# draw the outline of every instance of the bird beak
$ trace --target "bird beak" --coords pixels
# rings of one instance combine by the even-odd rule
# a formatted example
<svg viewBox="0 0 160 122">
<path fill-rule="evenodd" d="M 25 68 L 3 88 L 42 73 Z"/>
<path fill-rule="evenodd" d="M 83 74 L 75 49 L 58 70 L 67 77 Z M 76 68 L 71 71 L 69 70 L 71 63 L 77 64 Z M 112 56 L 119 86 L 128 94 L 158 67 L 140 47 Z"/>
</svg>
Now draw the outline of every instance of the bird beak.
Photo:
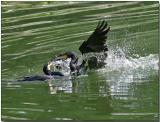
<svg viewBox="0 0 160 122">
<path fill-rule="evenodd" d="M 52 60 L 54 61 L 61 60 L 65 60 L 69 57 L 66 55 L 62 55 L 64 56 L 59 56 L 54 59 Z"/>
<path fill-rule="evenodd" d="M 65 60 L 69 57 L 66 55 L 63 56 Z"/>
</svg>

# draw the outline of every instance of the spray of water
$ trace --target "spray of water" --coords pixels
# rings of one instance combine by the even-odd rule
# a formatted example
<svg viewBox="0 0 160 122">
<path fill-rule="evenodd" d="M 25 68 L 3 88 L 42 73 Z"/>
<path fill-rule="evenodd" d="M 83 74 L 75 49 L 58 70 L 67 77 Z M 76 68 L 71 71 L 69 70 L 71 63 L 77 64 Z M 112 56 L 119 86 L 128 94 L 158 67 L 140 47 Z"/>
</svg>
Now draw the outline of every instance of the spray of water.
<svg viewBox="0 0 160 122">
<path fill-rule="evenodd" d="M 116 72 L 122 74 L 122 73 L 127 75 L 128 74 L 133 74 L 135 75 L 131 77 L 135 77 L 142 78 L 144 75 L 149 76 L 151 74 L 157 73 L 159 68 L 159 64 L 158 66 L 159 61 L 158 54 L 149 54 L 148 56 L 142 57 L 140 55 L 136 54 L 134 54 L 134 57 L 130 56 L 127 55 L 127 54 L 129 50 L 128 48 L 123 49 L 119 47 L 116 47 L 116 49 L 110 50 L 107 53 L 108 56 L 107 57 L 105 60 L 106 65 L 105 66 L 104 68 L 96 70 L 102 73 L 106 73 L 104 74 L 107 75 L 107 73 Z M 87 60 L 88 59 L 93 56 L 98 57 L 96 58 L 100 61 L 103 60 L 104 54 L 105 53 L 91 53 L 83 55 L 83 59 Z"/>
<path fill-rule="evenodd" d="M 147 56 L 143 57 L 137 56 L 138 58 L 127 57 L 122 49 L 118 48 L 120 49 L 116 51 L 117 52 L 111 51 L 108 52 L 108 56 L 105 61 L 106 65 L 105 64 L 105 68 L 97 70 L 99 71 L 97 72 L 103 73 L 108 77 L 106 78 L 117 78 L 114 80 L 120 81 L 122 79 L 124 81 L 130 82 L 133 81 L 138 78 L 139 79 L 145 78 L 151 75 L 158 74 L 159 64 L 158 66 L 159 61 L 158 58 L 158 54 L 151 54 Z M 114 73 L 115 75 L 116 73 L 117 77 L 115 77 Z M 129 79 L 129 80 L 126 79 L 130 78 Z M 111 74 L 112 72 L 112 76 Z M 110 75 L 107 75 L 108 74 Z"/>
<path fill-rule="evenodd" d="M 138 58 L 134 58 L 126 56 L 125 52 L 120 48 L 116 51 L 117 52 L 111 51 L 108 52 L 108 56 L 105 61 L 106 63 L 106 67 L 108 71 L 109 69 L 113 71 L 113 70 L 117 70 L 119 71 L 123 69 L 126 70 L 134 70 L 138 69 L 143 70 L 158 70 L 158 54 L 151 54 L 147 56 L 143 57 L 139 57 L 141 56 L 137 55 Z"/>
</svg>

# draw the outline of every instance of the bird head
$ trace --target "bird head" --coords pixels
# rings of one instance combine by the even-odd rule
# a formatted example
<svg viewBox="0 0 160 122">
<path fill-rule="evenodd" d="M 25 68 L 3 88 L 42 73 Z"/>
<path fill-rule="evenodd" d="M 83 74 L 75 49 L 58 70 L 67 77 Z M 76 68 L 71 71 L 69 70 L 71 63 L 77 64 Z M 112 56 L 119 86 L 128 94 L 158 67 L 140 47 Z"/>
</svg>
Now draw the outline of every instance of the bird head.
<svg viewBox="0 0 160 122">
<path fill-rule="evenodd" d="M 71 58 L 73 60 L 77 59 L 76 58 L 76 54 L 73 52 L 67 52 L 60 54 L 57 56 L 56 55 L 56 59 L 55 57 L 52 61 L 63 60 L 67 60 L 65 59 Z"/>
</svg>

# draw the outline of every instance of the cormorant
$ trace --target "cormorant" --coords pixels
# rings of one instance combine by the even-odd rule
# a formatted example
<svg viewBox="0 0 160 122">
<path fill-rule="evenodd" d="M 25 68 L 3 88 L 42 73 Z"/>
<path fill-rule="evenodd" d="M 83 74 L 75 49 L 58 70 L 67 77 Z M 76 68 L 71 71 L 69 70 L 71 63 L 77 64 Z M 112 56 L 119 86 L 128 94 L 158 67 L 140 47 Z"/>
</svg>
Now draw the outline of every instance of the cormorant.
<svg viewBox="0 0 160 122">
<path fill-rule="evenodd" d="M 72 74 L 76 72 L 76 74 L 80 74 L 81 68 L 86 69 L 85 65 L 87 62 L 89 70 L 90 69 L 95 69 L 103 67 L 105 65 L 104 60 L 106 59 L 107 55 L 108 48 L 106 44 L 107 35 L 110 29 L 110 27 L 108 27 L 107 23 L 104 19 L 103 21 L 99 21 L 99 22 L 95 30 L 94 31 L 87 40 L 88 41 L 84 41 L 79 48 L 80 52 L 83 54 L 81 55 L 86 55 L 90 53 L 98 53 L 98 55 L 101 55 L 100 58 L 96 55 L 88 56 L 90 57 L 86 60 L 84 59 L 81 64 L 78 64 L 78 57 L 74 54 L 76 53 L 70 52 L 66 52 L 57 56 L 56 58 L 52 59 L 49 63 L 44 65 L 43 70 L 46 75 L 52 75 L 56 74 L 59 75 L 63 75 L 59 72 L 55 72 L 50 70 L 50 66 L 54 65 L 51 63 L 57 60 L 65 60 L 69 58 L 72 60 L 70 61 L 69 65 L 71 73 Z"/>
<path fill-rule="evenodd" d="M 44 76 L 30 76 L 24 77 L 24 79 L 17 81 L 33 81 L 38 80 L 43 81 L 54 78 L 54 76 L 64 76 L 66 75 L 62 73 L 64 72 L 58 71 L 52 71 L 51 68 L 54 64 L 53 62 L 61 60 L 62 61 L 69 59 L 70 59 L 68 66 L 70 70 L 70 74 L 74 74 L 77 75 L 82 74 L 82 72 L 86 71 L 87 67 L 88 68 L 92 69 L 99 68 L 105 65 L 104 60 L 106 59 L 107 55 L 108 48 L 106 44 L 107 35 L 110 29 L 111 28 L 107 26 L 107 23 L 104 19 L 103 21 L 99 21 L 99 22 L 95 30 L 94 31 L 87 40 L 88 41 L 84 41 L 79 48 L 79 49 L 82 54 L 82 56 L 89 54 L 88 59 L 83 59 L 81 64 L 78 63 L 78 57 L 72 52 L 66 52 L 57 56 L 58 57 L 54 58 L 46 64 L 43 67 Z M 99 53 L 96 55 L 90 55 L 90 53 Z M 61 69 L 61 68 L 62 67 L 57 65 L 56 68 Z M 96 57 L 100 55 L 100 59 L 99 57 Z M 84 65 L 89 64 L 86 66 Z"/>
</svg>

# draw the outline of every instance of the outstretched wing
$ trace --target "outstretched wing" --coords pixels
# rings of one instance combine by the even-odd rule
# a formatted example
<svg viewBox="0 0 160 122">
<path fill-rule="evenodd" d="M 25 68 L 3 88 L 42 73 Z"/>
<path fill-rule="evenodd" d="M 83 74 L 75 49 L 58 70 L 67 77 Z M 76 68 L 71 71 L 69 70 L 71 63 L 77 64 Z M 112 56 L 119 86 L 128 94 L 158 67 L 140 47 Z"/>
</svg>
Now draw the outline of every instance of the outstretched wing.
<svg viewBox="0 0 160 122">
<path fill-rule="evenodd" d="M 84 41 L 80 47 L 79 48 L 79 49 L 82 54 L 92 52 L 101 52 L 108 51 L 108 49 L 106 43 L 107 35 L 110 29 L 111 28 L 107 26 L 107 23 L 104 19 L 103 21 L 99 21 L 99 22 L 95 30 L 90 36 L 87 41 Z"/>
</svg>

